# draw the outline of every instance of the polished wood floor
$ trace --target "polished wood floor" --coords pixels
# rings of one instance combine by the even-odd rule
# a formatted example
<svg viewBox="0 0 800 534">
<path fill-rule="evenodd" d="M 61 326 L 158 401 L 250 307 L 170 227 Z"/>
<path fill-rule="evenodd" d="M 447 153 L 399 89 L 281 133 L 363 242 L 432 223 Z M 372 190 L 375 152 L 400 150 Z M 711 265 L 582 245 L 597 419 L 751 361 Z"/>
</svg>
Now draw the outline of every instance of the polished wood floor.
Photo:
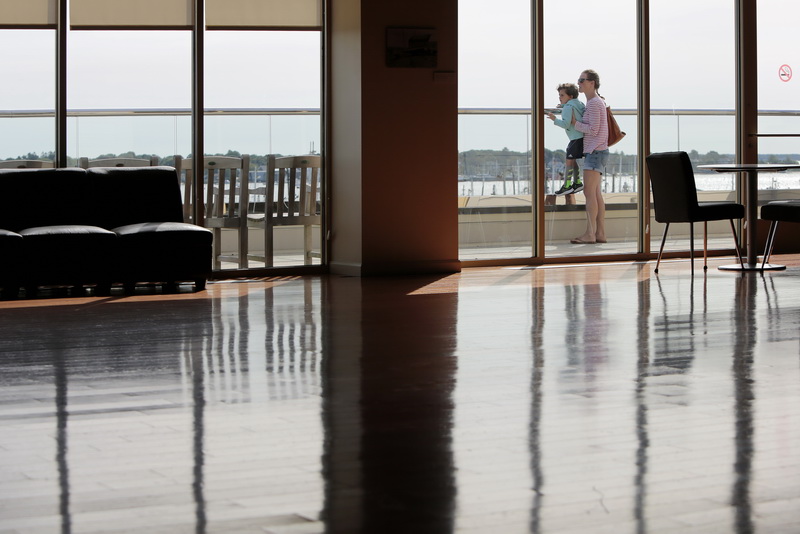
<svg viewBox="0 0 800 534">
<path fill-rule="evenodd" d="M 668 261 L 655 276 L 652 263 L 518 268 L 469 269 L 456 275 L 364 279 L 330 276 L 211 283 L 206 292 L 165 295 L 146 289 L 134 296 L 41 298 L 0 303 L 0 533 L 493 533 L 619 534 L 624 533 L 800 533 L 800 265 L 796 257 L 774 257 L 790 265 L 786 271 L 741 275 L 714 268 L 731 260 L 715 260 L 705 275 L 700 267 L 692 278 L 687 261 Z"/>
</svg>

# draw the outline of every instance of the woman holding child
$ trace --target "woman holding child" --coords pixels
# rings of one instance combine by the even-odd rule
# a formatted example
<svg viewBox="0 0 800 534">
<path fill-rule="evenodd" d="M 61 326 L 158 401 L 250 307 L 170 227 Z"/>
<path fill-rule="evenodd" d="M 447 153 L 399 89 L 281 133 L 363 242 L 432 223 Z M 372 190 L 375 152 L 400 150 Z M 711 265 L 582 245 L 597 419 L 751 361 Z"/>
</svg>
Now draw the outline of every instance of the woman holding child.
<svg viewBox="0 0 800 534">
<path fill-rule="evenodd" d="M 580 121 L 573 117 L 572 121 L 576 130 L 583 133 L 584 163 L 584 190 L 587 220 L 585 233 L 569 241 L 574 244 L 606 243 L 605 222 L 605 205 L 601 192 L 601 179 L 609 155 L 608 142 L 608 127 L 605 101 L 598 93 L 600 85 L 599 75 L 593 70 L 589 69 L 582 72 L 578 81 L 578 90 L 586 96 L 586 108 Z"/>
</svg>

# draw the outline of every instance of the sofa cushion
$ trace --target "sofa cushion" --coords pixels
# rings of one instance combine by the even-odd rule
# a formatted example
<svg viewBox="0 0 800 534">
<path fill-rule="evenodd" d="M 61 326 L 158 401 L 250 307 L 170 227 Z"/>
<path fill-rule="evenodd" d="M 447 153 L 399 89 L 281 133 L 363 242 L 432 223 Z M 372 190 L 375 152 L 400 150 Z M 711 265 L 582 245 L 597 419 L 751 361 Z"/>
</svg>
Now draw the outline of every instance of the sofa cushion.
<svg viewBox="0 0 800 534">
<path fill-rule="evenodd" d="M 91 168 L 86 171 L 89 190 L 93 199 L 95 220 L 92 224 L 110 229 L 132 224 L 151 221 L 158 222 L 183 222 L 182 203 L 177 172 L 173 167 L 155 166 L 151 167 Z"/>
<path fill-rule="evenodd" d="M 125 246 L 130 245 L 134 246 L 141 245 L 190 247 L 195 246 L 210 246 L 213 241 L 213 234 L 211 230 L 191 224 L 178 222 L 147 222 L 121 226 L 113 229 Z"/>
<path fill-rule="evenodd" d="M 23 243 L 23 238 L 20 234 L 3 229 L 0 229 L 0 286 L 8 284 L 12 284 L 16 282 L 19 274 Z"/>
<path fill-rule="evenodd" d="M 87 186 L 86 172 L 82 169 L 70 168 L 58 169 L 0 169 L 0 228 L 18 232 L 22 229 L 55 225 L 94 224 L 94 207 Z"/>
<path fill-rule="evenodd" d="M 114 229 L 118 234 L 119 250 L 117 271 L 121 276 L 124 283 L 151 282 L 173 282 L 184 280 L 205 281 L 211 270 L 213 234 L 211 230 L 191 224 L 176 222 L 151 222 L 126 225 Z"/>
<path fill-rule="evenodd" d="M 112 268 L 117 256 L 117 234 L 96 226 L 76 225 L 54 225 L 50 226 L 29 228 L 19 231 L 23 238 L 24 264 L 23 278 L 25 286 L 69 284 L 78 285 L 92 283 L 110 283 L 113 277 Z"/>
<path fill-rule="evenodd" d="M 17 242 L 21 247 L 22 240 L 22 236 L 18 233 L 4 229 L 0 229 L 0 242 L 12 244 Z"/>
<path fill-rule="evenodd" d="M 20 235 L 24 237 L 26 244 L 32 240 L 40 241 L 45 240 L 55 240 L 66 243 L 84 243 L 90 241 L 102 242 L 116 239 L 116 234 L 109 230 L 95 226 L 85 225 L 52 225 L 39 227 L 27 228 L 20 231 Z"/>
<path fill-rule="evenodd" d="M 22 251 L 23 243 L 23 237 L 18 233 L 3 229 L 0 229 L 0 273 L 5 271 L 17 263 L 20 259 L 16 256 Z"/>
</svg>

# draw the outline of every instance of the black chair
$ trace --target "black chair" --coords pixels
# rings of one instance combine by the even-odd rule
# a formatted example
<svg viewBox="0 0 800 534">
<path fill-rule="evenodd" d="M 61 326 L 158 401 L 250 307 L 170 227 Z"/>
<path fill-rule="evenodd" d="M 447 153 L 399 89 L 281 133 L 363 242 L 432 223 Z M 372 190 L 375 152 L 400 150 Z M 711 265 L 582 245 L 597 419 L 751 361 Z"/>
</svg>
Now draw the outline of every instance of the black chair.
<svg viewBox="0 0 800 534">
<path fill-rule="evenodd" d="M 698 202 L 695 180 L 691 162 L 686 152 L 653 153 L 646 158 L 652 191 L 656 221 L 666 225 L 662 239 L 655 270 L 657 274 L 670 223 L 690 223 L 690 257 L 692 264 L 692 273 L 694 273 L 694 223 L 703 221 L 704 225 L 704 270 L 707 270 L 707 222 L 728 219 L 733 233 L 734 245 L 739 263 L 743 264 L 733 220 L 744 218 L 744 205 L 730 202 Z"/>
<path fill-rule="evenodd" d="M 767 263 L 773 248 L 778 225 L 780 221 L 791 222 L 800 222 L 800 201 L 796 200 L 790 201 L 773 201 L 761 207 L 761 219 L 771 221 L 766 243 L 762 265 L 762 270 Z"/>
</svg>

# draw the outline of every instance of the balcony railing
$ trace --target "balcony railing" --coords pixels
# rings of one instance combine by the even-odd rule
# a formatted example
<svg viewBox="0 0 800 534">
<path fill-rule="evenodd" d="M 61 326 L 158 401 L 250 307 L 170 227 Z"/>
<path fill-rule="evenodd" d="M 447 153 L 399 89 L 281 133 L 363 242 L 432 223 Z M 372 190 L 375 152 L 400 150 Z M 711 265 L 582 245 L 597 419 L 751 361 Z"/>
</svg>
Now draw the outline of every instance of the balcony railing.
<svg viewBox="0 0 800 534">
<path fill-rule="evenodd" d="M 510 221 L 519 219 L 520 236 L 504 236 L 504 243 L 525 243 L 530 237 L 532 204 L 530 195 L 533 189 L 528 161 L 520 163 L 518 173 L 497 180 L 496 174 L 491 180 L 481 179 L 479 188 L 474 180 L 470 188 L 464 179 L 458 183 L 460 225 L 481 227 L 480 231 L 462 232 L 462 237 L 468 235 L 488 235 L 487 226 L 489 220 L 497 219 L 497 225 L 507 225 Z M 630 213 L 631 218 L 636 218 L 638 180 L 635 167 L 611 174 L 603 185 L 611 211 Z M 69 110 L 66 116 L 77 121 L 77 133 L 82 120 L 105 117 L 175 117 L 174 137 L 178 138 L 178 132 L 185 134 L 185 123 L 178 124 L 177 117 L 191 117 L 190 108 L 144 108 L 140 109 L 91 109 Z M 205 117 L 320 117 L 320 108 L 209 108 L 205 110 Z M 675 146 L 681 148 L 681 119 L 691 117 L 735 117 L 735 110 L 703 109 L 650 109 L 650 116 L 656 118 L 674 118 L 670 125 L 675 134 Z M 520 134 L 526 137 L 519 143 L 531 147 L 530 123 L 532 110 L 523 108 L 460 108 L 458 112 L 460 117 L 492 116 L 527 117 L 524 127 L 518 123 Z M 54 117 L 54 110 L 0 110 L 0 119 L 41 118 Z M 702 189 L 715 190 L 721 193 L 735 189 L 735 177 L 709 174 L 707 178 L 721 182 L 714 187 L 703 185 Z M 796 191 L 800 186 L 787 186 L 765 180 L 761 187 L 777 191 L 762 193 L 762 198 L 780 198 L 787 190 Z M 547 212 L 561 212 L 561 217 L 582 216 L 583 207 L 580 202 L 574 205 L 545 206 Z M 800 118 L 800 111 L 762 110 L 758 112 L 760 118 Z M 629 121 L 639 113 L 636 109 L 615 108 L 614 113 L 623 121 Z M 762 138 L 800 137 L 798 133 L 765 133 L 755 134 Z M 461 243 L 466 247 L 494 246 L 484 238 L 477 242 Z M 503 198 L 513 197 L 511 204 L 494 202 L 490 196 L 499 201 Z M 172 152 L 166 150 L 161 157 L 171 156 Z M 800 179 L 800 173 L 795 173 L 795 179 Z M 266 142 L 264 153 L 269 151 Z M 137 147 L 127 147 L 135 152 Z M 237 150 L 236 145 L 227 148 Z M 290 257 L 290 251 L 283 251 Z M 276 254 L 283 253 L 276 249 Z"/>
</svg>

